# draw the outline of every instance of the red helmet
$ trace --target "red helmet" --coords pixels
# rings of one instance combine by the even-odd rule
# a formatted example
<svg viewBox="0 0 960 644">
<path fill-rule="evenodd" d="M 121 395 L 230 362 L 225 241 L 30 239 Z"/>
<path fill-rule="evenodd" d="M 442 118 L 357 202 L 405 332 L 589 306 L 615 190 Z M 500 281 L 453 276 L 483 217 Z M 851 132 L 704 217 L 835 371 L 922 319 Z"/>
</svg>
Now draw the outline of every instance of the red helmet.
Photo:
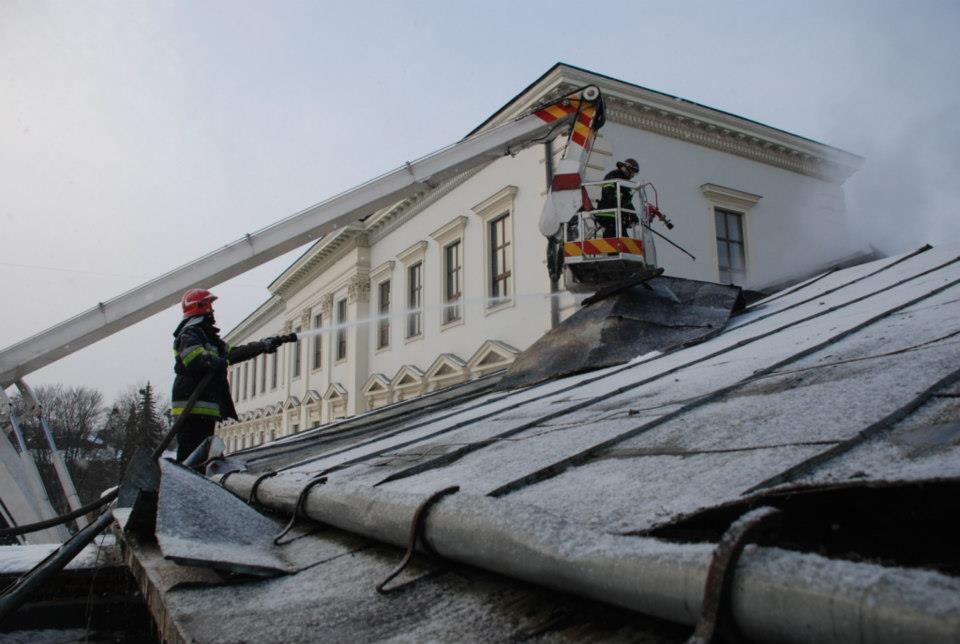
<svg viewBox="0 0 960 644">
<path fill-rule="evenodd" d="M 190 289 L 184 293 L 181 301 L 184 317 L 189 317 L 211 313 L 213 311 L 212 302 L 218 298 L 209 291 L 205 289 Z"/>
</svg>

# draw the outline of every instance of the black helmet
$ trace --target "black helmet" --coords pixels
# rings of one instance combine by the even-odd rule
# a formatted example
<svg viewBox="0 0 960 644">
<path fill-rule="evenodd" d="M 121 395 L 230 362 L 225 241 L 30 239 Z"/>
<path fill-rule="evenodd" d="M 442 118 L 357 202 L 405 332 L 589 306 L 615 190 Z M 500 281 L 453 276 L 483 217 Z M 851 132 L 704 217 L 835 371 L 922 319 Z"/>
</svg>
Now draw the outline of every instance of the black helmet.
<svg viewBox="0 0 960 644">
<path fill-rule="evenodd" d="M 638 163 L 635 159 L 631 158 L 627 158 L 622 162 L 617 162 L 616 166 L 621 169 L 627 168 L 628 169 L 635 173 L 639 172 L 639 167 Z"/>
</svg>

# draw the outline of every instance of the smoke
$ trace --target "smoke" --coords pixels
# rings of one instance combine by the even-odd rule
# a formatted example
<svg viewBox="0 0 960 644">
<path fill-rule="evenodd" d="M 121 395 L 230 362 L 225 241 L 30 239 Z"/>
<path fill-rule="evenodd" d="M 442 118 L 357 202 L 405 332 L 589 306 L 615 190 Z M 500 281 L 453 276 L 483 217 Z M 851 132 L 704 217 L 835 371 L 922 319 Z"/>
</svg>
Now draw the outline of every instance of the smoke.
<svg viewBox="0 0 960 644">
<path fill-rule="evenodd" d="M 864 154 L 867 158 L 864 168 L 847 182 L 848 204 L 854 236 L 864 240 L 870 245 L 886 253 L 895 253 L 927 243 L 938 245 L 960 242 L 960 183 L 956 180 L 960 172 L 960 129 L 954 116 L 945 111 L 874 132 L 874 136 Z"/>
</svg>

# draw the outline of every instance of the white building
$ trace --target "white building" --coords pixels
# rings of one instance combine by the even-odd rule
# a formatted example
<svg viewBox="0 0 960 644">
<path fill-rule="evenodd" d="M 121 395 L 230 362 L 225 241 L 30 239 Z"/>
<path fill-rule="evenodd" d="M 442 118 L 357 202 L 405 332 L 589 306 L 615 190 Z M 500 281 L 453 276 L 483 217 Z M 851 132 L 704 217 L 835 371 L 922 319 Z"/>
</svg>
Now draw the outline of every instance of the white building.
<svg viewBox="0 0 960 644">
<path fill-rule="evenodd" d="M 230 367 L 230 379 L 241 421 L 224 423 L 218 431 L 231 451 L 256 445 L 337 419 L 500 370 L 556 322 L 575 310 L 573 296 L 552 297 L 545 262 L 545 240 L 536 227 L 546 191 L 547 162 L 562 152 L 562 139 L 551 145 L 535 145 L 511 157 L 503 157 L 366 218 L 315 243 L 270 285 L 272 296 L 226 336 L 232 345 L 286 332 L 331 328 L 271 355 Z M 621 159 L 634 156 L 641 164 L 640 177 L 657 185 L 661 207 L 676 224 L 669 237 L 698 257 L 695 262 L 663 242 L 657 246 L 657 261 L 670 275 L 701 280 L 731 282 L 755 289 L 809 273 L 860 250 L 848 232 L 842 183 L 862 165 L 861 157 L 745 119 L 571 66 L 558 63 L 474 131 L 479 131 L 515 117 L 546 99 L 588 84 L 598 85 L 605 96 L 607 120 L 590 159 L 590 179 L 599 179 Z"/>
</svg>

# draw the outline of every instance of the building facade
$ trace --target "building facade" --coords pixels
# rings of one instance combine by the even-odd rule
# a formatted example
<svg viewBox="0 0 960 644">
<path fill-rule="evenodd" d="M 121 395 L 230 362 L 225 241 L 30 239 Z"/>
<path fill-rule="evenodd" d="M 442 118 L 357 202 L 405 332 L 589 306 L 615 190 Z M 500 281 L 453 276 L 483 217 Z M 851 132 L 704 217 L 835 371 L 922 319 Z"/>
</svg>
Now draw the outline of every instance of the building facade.
<svg viewBox="0 0 960 644">
<path fill-rule="evenodd" d="M 226 336 L 230 345 L 296 330 L 302 340 L 253 361 L 231 366 L 229 376 L 241 421 L 223 423 L 218 430 L 232 452 L 504 369 L 519 352 L 576 309 L 574 296 L 552 292 L 545 261 L 545 241 L 537 227 L 550 169 L 563 150 L 563 138 L 496 160 L 385 209 L 316 242 L 270 285 L 271 297 Z M 587 84 L 597 84 L 605 95 L 607 120 L 591 156 L 587 179 L 598 180 L 621 159 L 632 156 L 640 162 L 640 178 L 657 186 L 661 207 L 676 224 L 669 237 L 697 257 L 695 261 L 663 242 L 657 245 L 657 263 L 674 276 L 759 288 L 811 272 L 859 250 L 848 229 L 842 184 L 863 162 L 855 155 L 729 114 L 574 67 L 557 64 L 474 131 L 481 131 L 522 114 L 538 103 Z"/>
</svg>

